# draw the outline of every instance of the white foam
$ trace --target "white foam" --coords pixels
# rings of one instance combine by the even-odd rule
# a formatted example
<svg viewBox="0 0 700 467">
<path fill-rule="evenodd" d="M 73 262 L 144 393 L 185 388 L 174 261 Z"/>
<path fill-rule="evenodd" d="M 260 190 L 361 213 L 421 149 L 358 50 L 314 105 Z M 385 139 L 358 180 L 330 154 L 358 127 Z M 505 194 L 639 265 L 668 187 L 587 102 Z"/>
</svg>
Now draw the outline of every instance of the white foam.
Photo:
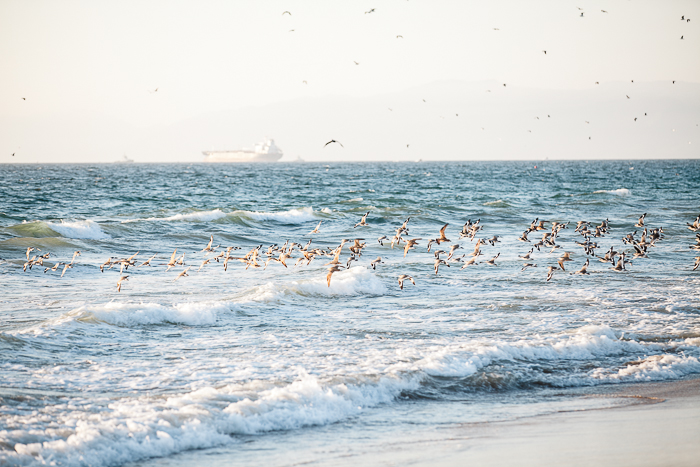
<svg viewBox="0 0 700 467">
<path fill-rule="evenodd" d="M 624 188 L 618 188 L 620 189 L 612 190 L 602 190 L 594 191 L 595 194 L 606 193 L 612 194 L 620 196 L 627 196 L 631 193 L 628 189 Z"/>
<path fill-rule="evenodd" d="M 361 266 L 354 266 L 349 269 L 337 272 L 332 275 L 331 283 L 329 288 L 326 278 L 327 272 L 319 269 L 318 277 L 310 280 L 302 280 L 283 283 L 268 283 L 252 290 L 242 301 L 273 301 L 281 299 L 285 296 L 291 294 L 319 296 L 331 296 L 380 295 L 386 293 L 386 288 L 382 281 L 366 268 Z"/>
<path fill-rule="evenodd" d="M 216 323 L 217 311 L 229 311 L 231 306 L 223 303 L 206 302 L 196 303 L 181 303 L 170 306 L 166 306 L 155 303 L 142 303 L 138 304 L 115 302 L 111 302 L 104 305 L 82 307 L 75 312 L 82 319 L 93 317 L 98 320 L 110 324 L 122 326 L 133 326 L 166 323 L 184 324 L 193 326 L 202 325 L 211 325 Z"/>
<path fill-rule="evenodd" d="M 52 463 L 69 466 L 96 465 L 119 465 L 151 457 L 162 457 L 186 450 L 206 448 L 231 442 L 231 434 L 252 434 L 332 423 L 360 413 L 365 408 L 393 401 L 401 391 L 418 387 L 417 381 L 388 377 L 355 385 L 339 383 L 334 384 L 324 383 L 300 369 L 301 376 L 291 383 L 275 385 L 260 391 L 260 382 L 243 385 L 231 385 L 218 389 L 207 387 L 195 391 L 166 398 L 142 396 L 136 399 L 121 399 L 109 401 L 108 410 L 90 411 L 94 401 L 87 408 L 57 404 L 48 409 L 57 412 L 58 418 L 49 430 L 37 430 L 44 425 L 41 418 L 29 415 L 20 429 L 0 433 L 0 439 L 14 447 L 14 451 L 0 451 L 0 460 L 19 465 Z M 47 434 L 37 436 L 41 431 Z"/>
<path fill-rule="evenodd" d="M 78 239 L 107 239 L 111 237 L 103 231 L 97 223 L 89 220 L 84 220 L 69 222 L 62 220 L 60 223 L 46 222 L 48 227 L 62 236 L 67 238 Z"/>
<path fill-rule="evenodd" d="M 598 370 L 594 375 L 599 378 L 626 381 L 647 381 L 658 380 L 677 379 L 687 375 L 700 372 L 700 361 L 695 357 L 682 355 L 664 354 L 662 355 L 654 355 L 632 362 L 628 362 L 624 368 L 619 369 L 617 373 L 610 373 L 604 370 Z"/>
<path fill-rule="evenodd" d="M 134 303 L 111 302 L 101 305 L 85 305 L 73 310 L 58 317 L 20 331 L 19 334 L 29 334 L 40 335 L 63 325 L 73 323 L 77 321 L 88 322 L 96 321 L 118 326 L 130 327 L 148 325 L 170 323 L 192 325 L 190 326 L 211 325 L 216 324 L 217 314 L 230 311 L 232 307 L 237 307 L 236 303 L 226 302 L 180 303 L 172 305 L 163 305 L 156 303 Z"/>
<path fill-rule="evenodd" d="M 321 210 L 321 212 L 328 214 L 332 214 L 332 210 L 331 209 L 326 207 Z"/>
<path fill-rule="evenodd" d="M 307 207 L 299 209 L 293 209 L 285 211 L 275 212 L 242 211 L 237 211 L 233 214 L 239 214 L 260 221 L 274 221 L 286 224 L 300 224 L 306 222 L 313 221 L 317 219 L 311 207 Z"/>
<path fill-rule="evenodd" d="M 130 219 L 121 222 L 123 223 L 129 223 L 143 221 L 190 221 L 207 222 L 219 219 L 228 215 L 219 209 L 210 210 L 210 211 L 202 211 L 178 214 L 167 217 L 152 217 L 140 219 Z"/>
<path fill-rule="evenodd" d="M 361 197 L 357 198 L 355 198 L 347 200 L 346 202 L 359 202 L 363 201 L 363 198 Z"/>
</svg>

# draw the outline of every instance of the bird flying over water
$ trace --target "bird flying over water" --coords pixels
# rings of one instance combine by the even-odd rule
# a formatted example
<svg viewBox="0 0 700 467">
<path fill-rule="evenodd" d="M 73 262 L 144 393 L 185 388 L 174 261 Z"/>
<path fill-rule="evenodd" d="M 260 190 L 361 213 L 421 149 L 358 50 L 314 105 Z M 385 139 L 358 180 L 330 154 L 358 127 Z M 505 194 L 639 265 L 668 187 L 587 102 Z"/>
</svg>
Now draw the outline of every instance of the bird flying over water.
<svg viewBox="0 0 700 467">
<path fill-rule="evenodd" d="M 329 141 L 324 145 L 324 147 L 332 143 L 336 143 L 340 145 L 341 147 L 345 147 L 341 143 L 333 139 Z"/>
<path fill-rule="evenodd" d="M 415 281 L 414 280 L 410 275 L 403 274 L 398 277 L 398 281 L 401 291 L 403 288 L 403 284 L 405 280 L 410 280 L 410 282 L 414 285 L 415 285 Z"/>
</svg>

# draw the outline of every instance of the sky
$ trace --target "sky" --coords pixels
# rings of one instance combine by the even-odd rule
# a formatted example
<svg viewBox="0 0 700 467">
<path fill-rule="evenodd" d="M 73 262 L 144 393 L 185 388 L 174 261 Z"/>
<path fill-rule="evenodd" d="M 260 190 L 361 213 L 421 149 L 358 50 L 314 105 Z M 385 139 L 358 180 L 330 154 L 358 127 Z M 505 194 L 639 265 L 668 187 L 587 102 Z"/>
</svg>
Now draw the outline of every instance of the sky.
<svg viewBox="0 0 700 467">
<path fill-rule="evenodd" d="M 201 151 L 216 145 L 222 150 L 252 145 L 263 136 L 275 136 L 284 151 L 313 161 L 335 156 L 350 160 L 405 157 L 386 148 L 382 154 L 369 154 L 367 148 L 384 147 L 379 131 L 363 140 L 358 129 L 345 153 L 320 152 L 319 144 L 336 137 L 325 127 L 322 134 L 305 124 L 305 119 L 321 127 L 324 120 L 337 121 L 337 134 L 370 116 L 395 96 L 397 107 L 419 99 L 418 90 L 440 87 L 440 83 L 464 83 L 452 88 L 465 113 L 474 85 L 482 92 L 504 92 L 502 84 L 521 93 L 520 105 L 529 107 L 548 90 L 553 103 L 612 83 L 649 84 L 648 97 L 655 102 L 671 96 L 662 111 L 688 125 L 686 141 L 700 143 L 692 129 L 700 120 L 698 96 L 700 73 L 700 1 L 451 1 L 399 0 L 339 2 L 335 1 L 113 1 L 0 1 L 0 162 L 109 162 L 127 152 L 139 161 L 201 160 Z M 223 121 L 244 122 L 251 109 L 267 109 L 269 116 L 294 102 L 298 109 L 286 128 L 267 123 L 264 115 L 243 131 L 222 127 L 219 133 L 187 130 L 186 121 L 200 127 L 218 117 Z M 454 138 L 453 145 L 468 145 L 458 127 L 451 133 L 423 131 L 413 147 L 428 147 L 431 139 Z M 478 96 L 469 111 L 487 110 L 498 114 L 514 111 L 506 99 L 490 104 Z M 505 158 L 532 157 L 532 153 L 517 154 L 517 144 L 507 153 L 493 152 L 486 141 L 478 150 L 479 158 Z M 178 129 L 176 138 L 188 153 L 159 146 L 165 128 Z M 396 125 L 410 126 L 425 121 L 420 109 L 397 116 Z M 328 102 L 366 102 L 365 108 L 340 105 L 335 112 Z M 684 147 L 675 157 L 698 157 L 697 149 Z M 419 155 L 425 159 L 446 157 L 426 150 Z M 597 111 L 601 116 L 610 113 L 603 98 Z M 670 96 L 664 86 L 674 81 L 680 84 Z M 567 142 L 562 142 L 549 157 L 565 152 Z M 498 137 L 509 137 L 509 128 L 502 127 Z M 299 136 L 281 139 L 272 132 Z M 449 157 L 469 159 L 474 152 Z M 609 157 L 621 157 L 611 149 Z M 474 119 L 472 127 L 484 126 Z"/>
</svg>

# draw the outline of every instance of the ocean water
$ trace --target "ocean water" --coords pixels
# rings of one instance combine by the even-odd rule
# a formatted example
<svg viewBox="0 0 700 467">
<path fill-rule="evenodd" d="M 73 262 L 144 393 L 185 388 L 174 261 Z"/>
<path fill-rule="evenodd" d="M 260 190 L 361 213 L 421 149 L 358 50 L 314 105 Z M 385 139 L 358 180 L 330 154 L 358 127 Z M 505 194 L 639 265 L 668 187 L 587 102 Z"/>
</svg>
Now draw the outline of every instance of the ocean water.
<svg viewBox="0 0 700 467">
<path fill-rule="evenodd" d="M 585 396 L 587 390 L 605 385 L 678 379 L 700 374 L 700 268 L 693 272 L 695 235 L 687 226 L 700 214 L 700 160 L 674 161 L 261 164 L 257 165 L 152 164 L 114 165 L 2 165 L 0 171 L 0 465 L 284 465 L 353 457 L 362 442 L 382 447 L 441 436 L 441 428 L 615 404 L 620 401 Z M 328 256 L 297 267 L 298 251 L 286 262 L 255 268 L 238 261 L 201 265 L 211 235 L 219 252 L 231 245 L 239 258 L 255 247 L 294 242 L 324 249 L 337 247 L 342 239 L 365 239 L 361 257 L 326 283 Z M 593 226 L 608 218 L 609 232 L 595 240 L 599 257 L 609 248 L 633 253 L 621 238 L 641 228 L 633 226 L 644 212 L 648 228 L 663 227 L 663 238 L 620 272 L 584 252 L 574 225 L 583 219 Z M 500 243 L 483 245 L 476 264 L 463 269 L 458 261 L 434 271 L 434 251 L 458 244 L 457 256 L 472 253 L 476 241 L 458 235 L 469 218 L 483 227 L 475 238 L 500 237 Z M 570 223 L 555 239 L 561 249 L 542 248 L 531 255 L 536 267 L 522 271 L 523 256 L 542 235 L 532 231 L 529 244 L 517 239 L 534 219 Z M 403 248 L 379 245 L 378 236 L 390 236 L 410 215 L 408 238 L 422 238 L 404 257 Z M 138 264 L 156 254 L 151 267 L 99 270 L 108 257 L 123 258 L 137 253 Z M 51 254 L 43 265 L 22 271 L 29 246 Z M 547 270 L 565 250 L 572 259 L 547 282 Z M 165 270 L 174 249 L 185 254 L 185 265 Z M 44 267 L 70 260 L 80 250 L 71 269 L 44 272 Z M 425 249 L 446 222 L 448 242 Z M 589 275 L 570 275 L 590 258 Z M 416 282 L 398 286 L 399 274 L 410 274 Z M 368 210 L 367 226 L 353 227 Z M 374 271 L 369 263 L 380 255 L 383 261 Z M 350 256 L 346 244 L 340 257 L 343 265 Z M 190 275 L 175 279 L 187 265 Z M 117 292 L 120 275 L 129 275 Z M 500 252 L 493 266 L 485 262 Z M 308 235 L 321 222 L 319 234 Z"/>
</svg>

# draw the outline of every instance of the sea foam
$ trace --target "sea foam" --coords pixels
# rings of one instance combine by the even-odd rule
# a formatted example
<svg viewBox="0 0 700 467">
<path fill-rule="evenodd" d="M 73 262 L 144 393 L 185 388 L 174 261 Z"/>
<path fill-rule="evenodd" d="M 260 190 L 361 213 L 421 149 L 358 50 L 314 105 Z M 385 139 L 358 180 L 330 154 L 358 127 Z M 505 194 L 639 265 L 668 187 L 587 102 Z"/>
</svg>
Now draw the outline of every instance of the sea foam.
<svg viewBox="0 0 700 467">
<path fill-rule="evenodd" d="M 261 221 L 273 221 L 285 224 L 300 224 L 306 222 L 313 221 L 317 219 L 312 208 L 310 207 L 305 207 L 305 208 L 286 210 L 288 211 L 270 212 L 246 211 L 237 211 L 232 214 L 239 214 L 254 220 Z"/>
<path fill-rule="evenodd" d="M 83 220 L 68 222 L 61 220 L 60 223 L 50 222 L 46 222 L 46 224 L 49 228 L 63 237 L 75 239 L 105 239 L 112 238 L 102 230 L 98 223 L 89 220 Z"/>
<path fill-rule="evenodd" d="M 597 194 L 606 193 L 612 194 L 620 196 L 627 196 L 630 194 L 630 190 L 629 190 L 625 188 L 618 188 L 620 189 L 610 190 L 602 190 L 594 191 L 593 193 Z"/>
</svg>

